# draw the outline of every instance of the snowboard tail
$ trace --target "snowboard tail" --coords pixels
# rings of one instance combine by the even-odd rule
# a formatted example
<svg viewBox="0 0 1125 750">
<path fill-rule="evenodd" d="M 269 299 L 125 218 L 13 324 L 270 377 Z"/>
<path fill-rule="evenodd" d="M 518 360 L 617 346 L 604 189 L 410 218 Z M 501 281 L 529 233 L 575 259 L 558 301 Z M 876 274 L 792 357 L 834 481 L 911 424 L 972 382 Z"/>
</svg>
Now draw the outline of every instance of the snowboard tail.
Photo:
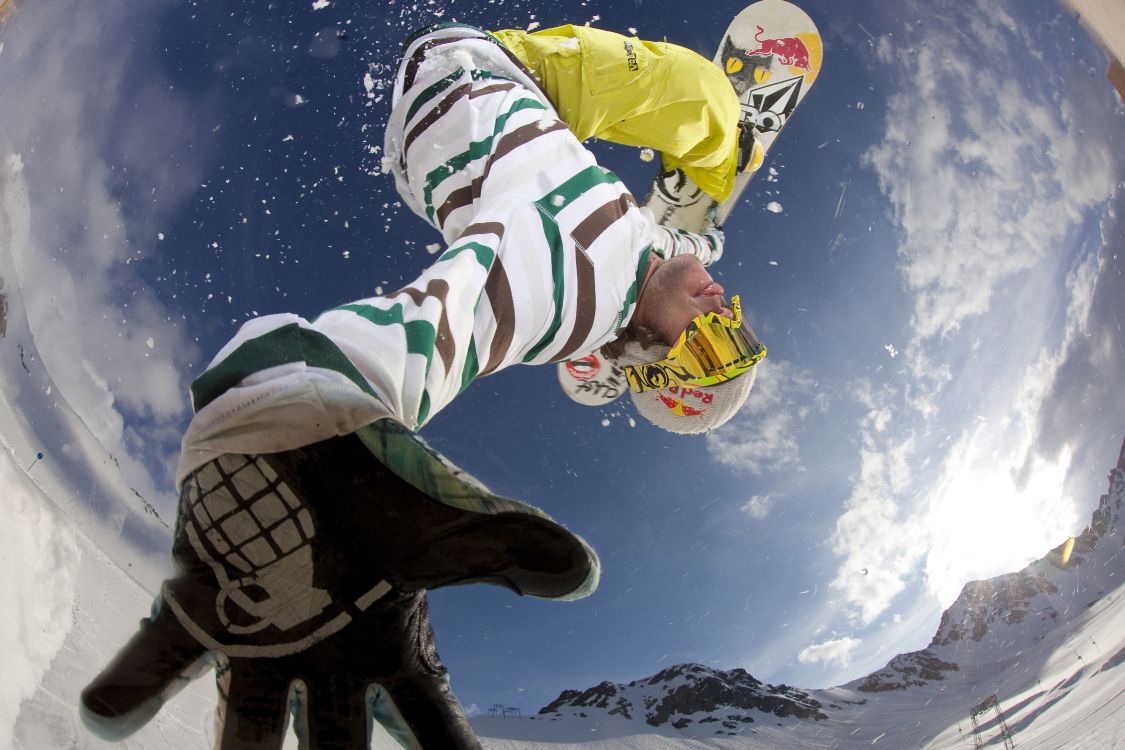
<svg viewBox="0 0 1125 750">
<path fill-rule="evenodd" d="M 744 9 L 732 20 L 713 59 L 723 69 L 739 97 L 741 108 L 740 126 L 743 152 L 732 193 L 720 204 L 705 193 L 680 169 L 661 172 L 655 179 L 645 202 L 661 224 L 697 232 L 704 231 L 710 222 L 722 225 L 759 169 L 776 139 L 808 92 L 820 71 L 823 58 L 823 44 L 815 24 L 803 10 L 785 0 L 761 0 Z"/>
</svg>

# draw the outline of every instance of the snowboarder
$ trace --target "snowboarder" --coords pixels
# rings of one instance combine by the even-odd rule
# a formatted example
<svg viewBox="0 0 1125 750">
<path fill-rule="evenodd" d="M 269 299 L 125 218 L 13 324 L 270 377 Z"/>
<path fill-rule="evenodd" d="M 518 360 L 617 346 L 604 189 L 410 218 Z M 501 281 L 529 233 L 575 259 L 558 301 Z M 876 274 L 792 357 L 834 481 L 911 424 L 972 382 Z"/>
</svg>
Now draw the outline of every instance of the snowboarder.
<svg viewBox="0 0 1125 750">
<path fill-rule="evenodd" d="M 709 392 L 716 407 L 703 415 L 686 415 L 698 432 L 728 420 L 745 399 L 764 349 L 701 263 L 722 253 L 721 233 L 698 235 L 658 227 L 613 174 L 601 168 L 560 119 L 546 93 L 494 37 L 472 27 L 452 26 L 424 32 L 409 41 L 397 74 L 385 148 L 404 202 L 441 232 L 449 248 L 415 282 L 397 292 L 340 306 L 310 322 L 294 315 L 269 315 L 246 322 L 191 387 L 195 415 L 184 437 L 177 480 L 182 492 L 172 546 L 177 575 L 163 584 L 151 617 L 82 694 L 82 720 L 103 739 L 122 739 L 154 717 L 166 699 L 207 665 L 215 662 L 220 691 L 216 746 L 279 748 L 290 711 L 299 735 L 317 748 L 365 746 L 372 715 L 406 746 L 479 748 L 437 657 L 425 601 L 426 589 L 478 581 L 505 586 L 521 594 L 566 600 L 588 595 L 597 585 L 600 564 L 592 548 L 532 506 L 498 497 L 428 447 L 415 433 L 476 378 L 514 364 L 544 364 L 609 345 L 643 358 L 627 369 L 637 392 Z"/>
</svg>

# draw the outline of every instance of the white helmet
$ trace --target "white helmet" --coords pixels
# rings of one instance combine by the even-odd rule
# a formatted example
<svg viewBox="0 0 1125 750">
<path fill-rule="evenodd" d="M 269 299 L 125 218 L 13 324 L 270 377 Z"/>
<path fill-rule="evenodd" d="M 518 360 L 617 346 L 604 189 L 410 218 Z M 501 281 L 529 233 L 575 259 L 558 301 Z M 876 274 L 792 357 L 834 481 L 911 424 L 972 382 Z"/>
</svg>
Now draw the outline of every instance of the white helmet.
<svg viewBox="0 0 1125 750">
<path fill-rule="evenodd" d="M 745 402 L 756 378 L 757 367 L 748 372 L 720 384 L 707 386 L 685 385 L 638 393 L 630 390 L 630 395 L 640 414 L 655 425 L 667 431 L 682 434 L 703 433 L 720 426 L 733 417 Z M 645 347 L 637 341 L 629 341 L 615 363 L 619 366 L 646 364 L 664 359 L 671 348 L 662 344 Z"/>
</svg>

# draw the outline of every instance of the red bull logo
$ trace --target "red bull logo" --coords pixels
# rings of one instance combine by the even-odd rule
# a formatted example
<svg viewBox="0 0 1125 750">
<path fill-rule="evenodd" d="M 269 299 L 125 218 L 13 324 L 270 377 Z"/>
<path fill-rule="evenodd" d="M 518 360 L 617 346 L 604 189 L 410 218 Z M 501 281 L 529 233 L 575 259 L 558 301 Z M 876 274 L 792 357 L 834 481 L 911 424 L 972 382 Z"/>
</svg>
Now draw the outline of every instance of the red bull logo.
<svg viewBox="0 0 1125 750">
<path fill-rule="evenodd" d="M 684 386 L 673 386 L 655 394 L 658 398 L 674 415 L 682 417 L 690 417 L 701 416 L 705 414 L 705 409 L 696 408 L 688 403 L 692 398 L 699 399 L 698 407 L 712 403 L 715 394 Z"/>
<path fill-rule="evenodd" d="M 785 37 L 770 39 L 761 39 L 765 29 L 760 24 L 754 38 L 759 45 L 757 49 L 747 50 L 747 56 L 768 56 L 775 55 L 782 64 L 792 67 L 800 68 L 806 71 L 810 70 L 810 55 L 807 47 L 801 39 L 794 37 Z"/>
<path fill-rule="evenodd" d="M 689 417 L 694 416 L 699 416 L 704 413 L 702 410 L 694 409 L 678 399 L 665 395 L 662 393 L 655 394 L 665 406 L 677 416 Z"/>
</svg>

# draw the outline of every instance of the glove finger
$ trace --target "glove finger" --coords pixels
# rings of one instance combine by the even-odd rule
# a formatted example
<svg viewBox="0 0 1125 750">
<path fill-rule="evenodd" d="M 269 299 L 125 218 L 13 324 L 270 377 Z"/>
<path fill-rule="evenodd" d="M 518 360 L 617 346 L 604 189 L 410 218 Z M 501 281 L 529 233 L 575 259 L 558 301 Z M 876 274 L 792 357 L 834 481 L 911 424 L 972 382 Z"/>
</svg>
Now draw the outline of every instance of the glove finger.
<svg viewBox="0 0 1125 750">
<path fill-rule="evenodd" d="M 308 680 L 305 698 L 305 724 L 309 747 L 337 750 L 367 747 L 369 723 L 365 690 L 363 682 L 350 678 L 325 675 Z"/>
<path fill-rule="evenodd" d="M 400 679 L 387 686 L 387 691 L 398 713 L 414 735 L 419 746 L 423 748 L 448 748 L 452 750 L 481 750 L 481 746 L 464 715 L 459 702 L 452 692 L 443 676 L 435 674 L 417 674 Z"/>
<path fill-rule="evenodd" d="M 219 704 L 216 711 L 218 750 L 280 750 L 284 738 L 288 708 L 290 678 L 279 673 L 273 660 L 260 658 L 256 659 L 233 659 L 219 667 L 217 677 L 219 692 Z"/>
<path fill-rule="evenodd" d="M 83 691 L 81 695 L 80 714 L 85 725 L 95 734 L 104 739 L 116 741 L 128 736 L 148 722 L 159 710 L 165 701 L 203 670 L 206 651 L 167 610 L 162 610 L 155 618 L 143 620 L 138 631 Z"/>
</svg>

